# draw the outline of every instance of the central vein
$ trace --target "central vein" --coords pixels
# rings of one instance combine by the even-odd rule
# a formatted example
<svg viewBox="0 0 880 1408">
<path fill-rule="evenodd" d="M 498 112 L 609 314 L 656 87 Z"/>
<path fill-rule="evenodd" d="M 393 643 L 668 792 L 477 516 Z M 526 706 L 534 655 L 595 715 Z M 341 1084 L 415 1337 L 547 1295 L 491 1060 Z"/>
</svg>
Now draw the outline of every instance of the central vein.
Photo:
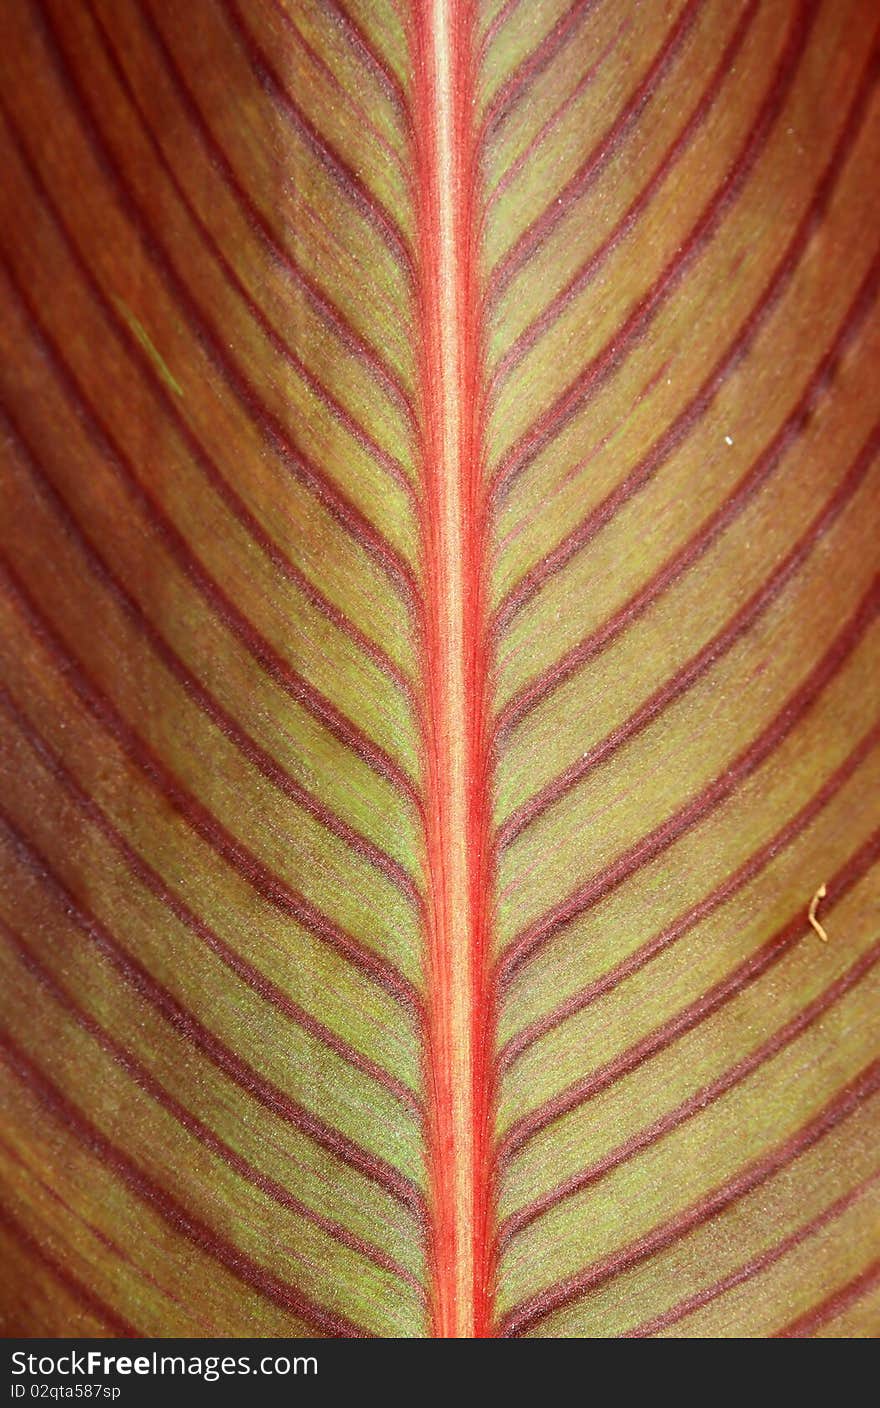
<svg viewBox="0 0 880 1408">
<path fill-rule="evenodd" d="M 415 120 L 420 182 L 420 285 L 423 340 L 425 630 L 427 815 L 430 904 L 429 965 L 430 1095 L 432 1135 L 432 1245 L 434 1333 L 440 1337 L 481 1337 L 486 1334 L 488 1283 L 488 1141 L 486 892 L 487 844 L 482 580 L 483 534 L 480 509 L 478 410 L 479 398 L 477 306 L 473 240 L 473 100 L 471 8 L 466 0 L 424 0 L 419 11 Z"/>
</svg>

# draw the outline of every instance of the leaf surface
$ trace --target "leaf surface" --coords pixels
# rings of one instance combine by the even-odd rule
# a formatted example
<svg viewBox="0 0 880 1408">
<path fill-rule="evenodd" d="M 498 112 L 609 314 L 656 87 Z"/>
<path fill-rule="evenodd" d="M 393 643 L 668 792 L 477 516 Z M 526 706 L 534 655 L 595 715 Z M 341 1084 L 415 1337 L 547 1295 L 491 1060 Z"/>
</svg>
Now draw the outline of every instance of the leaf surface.
<svg viewBox="0 0 880 1408">
<path fill-rule="evenodd" d="M 871 1337 L 877 1332 L 878 854 L 880 347 L 878 16 L 873 0 L 535 0 L 200 0 L 187 8 L 161 0 L 6 0 L 0 57 L 0 418 L 2 422 L 2 1062 L 6 1334 L 455 1337 Z"/>
</svg>

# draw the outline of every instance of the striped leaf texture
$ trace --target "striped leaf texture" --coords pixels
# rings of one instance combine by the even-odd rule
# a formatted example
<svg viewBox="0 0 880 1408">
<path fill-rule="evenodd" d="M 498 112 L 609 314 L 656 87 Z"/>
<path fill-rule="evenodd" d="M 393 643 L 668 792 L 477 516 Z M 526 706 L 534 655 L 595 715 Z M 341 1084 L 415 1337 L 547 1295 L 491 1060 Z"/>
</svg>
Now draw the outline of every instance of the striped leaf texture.
<svg viewBox="0 0 880 1408">
<path fill-rule="evenodd" d="M 0 307 L 2 766 L 2 1329 L 25 1336 L 512 1337 L 873 1337 L 880 1327 L 878 716 L 880 453 L 880 104 L 877 0 L 4 0 L 0 14 Z"/>
</svg>

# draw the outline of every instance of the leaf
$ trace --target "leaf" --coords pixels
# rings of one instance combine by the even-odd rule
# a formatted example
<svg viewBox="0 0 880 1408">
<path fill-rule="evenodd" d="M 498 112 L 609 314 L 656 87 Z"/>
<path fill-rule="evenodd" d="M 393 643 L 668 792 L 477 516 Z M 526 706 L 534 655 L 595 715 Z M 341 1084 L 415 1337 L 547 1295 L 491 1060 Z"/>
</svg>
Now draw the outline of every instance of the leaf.
<svg viewBox="0 0 880 1408">
<path fill-rule="evenodd" d="M 2 686 L 3 1178 L 4 1332 L 34 1336 L 871 1337 L 877 1330 L 878 656 L 878 32 L 871 0 L 677 0 L 665 6 L 606 0 L 202 0 L 186 8 L 159 0 L 7 0 L 2 17 Z"/>
</svg>

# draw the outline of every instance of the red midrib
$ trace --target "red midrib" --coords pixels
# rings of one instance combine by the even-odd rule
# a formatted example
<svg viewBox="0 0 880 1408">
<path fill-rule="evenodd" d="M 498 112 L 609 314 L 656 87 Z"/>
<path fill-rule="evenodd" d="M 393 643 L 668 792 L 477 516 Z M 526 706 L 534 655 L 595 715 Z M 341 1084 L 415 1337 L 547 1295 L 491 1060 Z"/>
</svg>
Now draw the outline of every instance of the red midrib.
<svg viewBox="0 0 880 1408">
<path fill-rule="evenodd" d="M 417 12 L 414 114 L 419 206 L 419 279 L 425 508 L 423 518 L 426 811 L 429 894 L 428 972 L 429 1056 L 427 1083 L 431 1121 L 431 1250 L 433 1333 L 436 1338 L 491 1336 L 491 1165 L 489 1139 L 492 1012 L 487 970 L 488 820 L 487 800 L 486 645 L 483 568 L 485 538 L 481 504 L 480 347 L 473 211 L 476 177 L 473 93 L 473 12 L 469 0 L 422 0 Z"/>
</svg>

